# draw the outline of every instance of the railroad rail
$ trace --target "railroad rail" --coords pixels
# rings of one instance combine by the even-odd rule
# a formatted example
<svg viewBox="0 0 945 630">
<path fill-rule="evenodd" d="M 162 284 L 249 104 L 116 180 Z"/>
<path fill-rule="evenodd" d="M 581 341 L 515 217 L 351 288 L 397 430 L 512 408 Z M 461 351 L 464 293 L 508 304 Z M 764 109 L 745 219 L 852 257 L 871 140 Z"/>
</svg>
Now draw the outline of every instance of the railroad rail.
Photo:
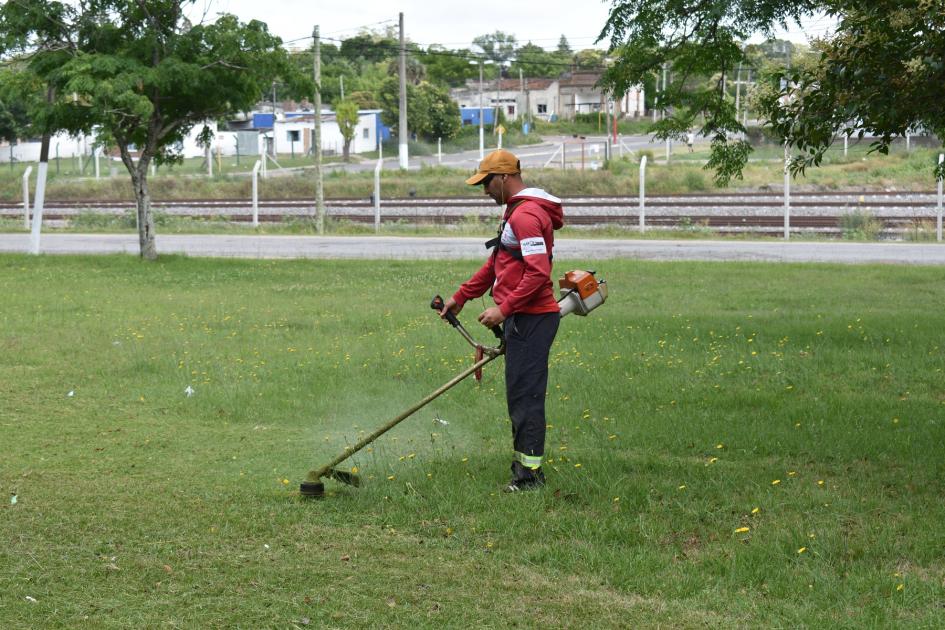
<svg viewBox="0 0 945 630">
<path fill-rule="evenodd" d="M 892 237 L 935 221 L 937 196 L 935 192 L 805 192 L 792 194 L 790 201 L 791 230 L 831 234 L 841 232 L 852 216 L 879 223 L 885 236 Z M 784 200 L 780 192 L 751 192 L 753 193 L 653 195 L 645 198 L 645 222 L 648 229 L 704 228 L 716 232 L 778 232 L 783 230 Z M 381 200 L 381 222 L 390 223 L 450 226 L 464 222 L 496 222 L 500 209 L 484 196 L 440 198 L 390 198 Z M 632 196 L 577 196 L 563 199 L 568 225 L 592 227 L 606 226 L 636 228 L 639 223 L 639 198 Z M 206 220 L 249 222 L 252 217 L 252 203 L 244 199 L 198 200 L 152 201 L 152 210 L 157 213 Z M 80 202 L 46 201 L 43 220 L 61 224 L 73 221 L 80 215 L 134 215 L 133 201 L 86 201 Z M 313 199 L 287 199 L 283 200 L 261 200 L 258 205 L 258 221 L 269 223 L 298 220 L 314 216 L 315 208 Z M 331 219 L 359 223 L 374 223 L 374 204 L 371 198 L 326 199 L 326 213 Z M 0 218 L 22 218 L 24 210 L 20 202 L 0 202 Z"/>
</svg>

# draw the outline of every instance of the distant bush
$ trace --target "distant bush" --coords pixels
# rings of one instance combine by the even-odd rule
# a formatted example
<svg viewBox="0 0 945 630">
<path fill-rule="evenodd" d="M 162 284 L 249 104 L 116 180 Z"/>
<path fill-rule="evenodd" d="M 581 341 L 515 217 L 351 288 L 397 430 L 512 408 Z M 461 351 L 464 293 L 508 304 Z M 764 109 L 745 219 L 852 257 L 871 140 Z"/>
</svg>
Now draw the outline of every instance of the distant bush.
<svg viewBox="0 0 945 630">
<path fill-rule="evenodd" d="M 843 232 L 843 238 L 853 240 L 877 240 L 883 229 L 883 223 L 875 218 L 871 213 L 864 211 L 856 210 L 847 214 L 841 215 L 840 220 L 840 226 Z"/>
</svg>

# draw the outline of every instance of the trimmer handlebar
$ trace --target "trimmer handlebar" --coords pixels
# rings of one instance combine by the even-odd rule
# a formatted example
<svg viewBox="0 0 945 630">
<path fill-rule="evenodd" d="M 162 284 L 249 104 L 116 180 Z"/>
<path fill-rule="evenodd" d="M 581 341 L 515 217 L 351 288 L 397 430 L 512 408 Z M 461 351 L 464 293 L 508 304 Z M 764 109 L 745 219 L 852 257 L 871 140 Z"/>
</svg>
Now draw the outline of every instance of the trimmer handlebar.
<svg viewBox="0 0 945 630">
<path fill-rule="evenodd" d="M 431 302 L 431 308 L 441 313 L 446 304 L 440 295 L 436 295 Z M 450 324 L 455 328 L 461 325 L 455 314 L 450 311 L 446 311 L 445 317 Z"/>
<path fill-rule="evenodd" d="M 455 314 L 448 310 L 444 316 L 447 321 L 474 347 L 482 346 L 472 338 L 459 321 Z M 500 343 L 499 347 L 486 349 L 486 353 L 501 353 L 504 345 L 504 335 L 501 326 L 497 325 L 490 328 Z M 445 302 L 440 295 L 437 295 L 431 300 L 430 307 L 438 312 L 442 312 L 445 306 Z"/>
</svg>

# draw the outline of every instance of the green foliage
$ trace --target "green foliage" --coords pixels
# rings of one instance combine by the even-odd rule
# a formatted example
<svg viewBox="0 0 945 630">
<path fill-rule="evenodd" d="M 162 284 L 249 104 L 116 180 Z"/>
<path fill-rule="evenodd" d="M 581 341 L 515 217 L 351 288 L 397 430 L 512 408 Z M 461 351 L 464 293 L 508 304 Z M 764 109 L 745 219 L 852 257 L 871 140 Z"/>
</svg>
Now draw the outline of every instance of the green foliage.
<svg viewBox="0 0 945 630">
<path fill-rule="evenodd" d="M 350 143 L 354 138 L 359 120 L 357 104 L 352 101 L 340 101 L 335 104 L 335 108 L 336 120 L 344 141 L 343 152 L 344 160 L 348 162 L 349 158 Z"/>
<path fill-rule="evenodd" d="M 502 32 L 497 30 L 493 33 L 478 36 L 473 39 L 473 44 L 479 47 L 486 59 L 489 59 L 499 66 L 504 65 L 514 54 L 517 41 L 514 35 Z"/>
<path fill-rule="evenodd" d="M 407 121 L 408 129 L 411 133 L 427 140 L 434 141 L 439 137 L 446 139 L 454 137 L 462 125 L 458 106 L 449 96 L 448 91 L 426 82 L 422 82 L 418 85 L 407 84 Z M 383 108 L 382 120 L 396 132 L 399 122 L 399 81 L 394 77 L 389 77 L 382 85 L 380 99 Z"/>
<path fill-rule="evenodd" d="M 865 240 L 869 241 L 876 240 L 880 235 L 883 229 L 883 223 L 879 220 L 870 212 L 858 209 L 840 216 L 840 225 L 843 234 L 843 238 L 853 240 Z"/>
<path fill-rule="evenodd" d="M 28 54 L 23 70 L 49 91 L 50 100 L 34 100 L 28 117 L 45 132 L 65 131 L 89 133 L 95 128 L 101 142 L 116 145 L 132 180 L 138 206 L 142 256 L 153 259 L 156 254 L 147 188 L 148 166 L 178 160 L 175 147 L 194 125 L 249 109 L 277 76 L 302 93 L 311 93 L 312 83 L 293 70 L 279 38 L 271 35 L 263 22 L 240 23 L 234 15 L 222 15 L 214 23 L 189 25 L 183 11 L 193 0 L 155 0 L 145 3 L 105 0 L 73 6 L 47 0 L 20 0 L 0 7 L 0 37 L 6 52 Z M 137 147 L 138 155 L 133 157 L 131 146 Z"/>
<path fill-rule="evenodd" d="M 466 80 L 478 76 L 476 67 L 469 64 L 472 54 L 468 49 L 450 50 L 438 44 L 430 45 L 420 57 L 426 68 L 426 75 L 428 80 L 435 85 L 445 85 L 453 87 L 462 86 Z"/>
<path fill-rule="evenodd" d="M 554 78 L 559 76 L 567 68 L 560 54 L 553 52 L 548 52 L 529 41 L 515 51 L 515 59 L 509 69 L 509 74 L 513 77 L 518 77 L 520 69 L 525 77 L 537 77 Z"/>
<path fill-rule="evenodd" d="M 764 111 L 779 134 L 805 154 L 791 166 L 796 173 L 818 165 L 837 134 L 862 137 L 865 131 L 876 137 L 871 149 L 886 154 L 893 139 L 919 127 L 945 139 L 945 111 L 940 104 L 941 86 L 945 84 L 945 0 L 883 0 L 867 3 L 837 0 L 830 4 L 839 16 L 838 36 L 819 43 L 820 60 L 816 65 L 793 72 L 788 85 L 764 102 Z M 945 177 L 945 165 L 936 170 L 939 178 Z"/>
<path fill-rule="evenodd" d="M 712 164 L 719 182 L 728 181 L 744 168 L 749 154 L 743 148 L 728 146 L 742 129 L 733 112 L 730 88 L 723 90 L 723 77 L 730 81 L 742 61 L 761 75 L 760 91 L 751 97 L 779 138 L 803 152 L 791 166 L 795 174 L 820 163 L 837 134 L 857 135 L 865 129 L 878 137 L 873 149 L 885 153 L 892 139 L 920 126 L 941 137 L 945 136 L 945 116 L 936 96 L 945 82 L 945 0 L 883 0 L 867 3 L 851 0 L 769 0 L 747 3 L 737 0 L 617 0 L 602 34 L 611 38 L 616 62 L 606 73 L 605 82 L 618 93 L 668 68 L 670 88 L 660 95 L 659 107 L 671 110 L 670 118 L 657 126 L 658 138 L 676 137 L 698 120 L 704 120 L 703 133 L 712 137 Z M 777 40 L 747 47 L 744 43 L 754 33 L 772 34 L 773 27 L 819 13 L 825 13 L 840 19 L 836 34 L 814 44 L 813 56 Z"/>
</svg>

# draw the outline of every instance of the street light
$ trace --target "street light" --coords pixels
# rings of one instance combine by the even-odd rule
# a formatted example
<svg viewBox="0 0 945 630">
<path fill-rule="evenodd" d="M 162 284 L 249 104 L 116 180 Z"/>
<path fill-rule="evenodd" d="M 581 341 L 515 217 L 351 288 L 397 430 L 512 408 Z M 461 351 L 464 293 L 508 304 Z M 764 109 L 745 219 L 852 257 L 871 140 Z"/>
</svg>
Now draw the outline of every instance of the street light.
<svg viewBox="0 0 945 630">
<path fill-rule="evenodd" d="M 480 160 L 484 160 L 484 137 L 483 114 L 483 64 L 489 64 L 493 63 L 492 60 L 485 60 L 481 58 L 475 61 L 469 61 L 470 65 L 474 65 L 478 64 L 479 68 L 479 148 Z"/>
</svg>

